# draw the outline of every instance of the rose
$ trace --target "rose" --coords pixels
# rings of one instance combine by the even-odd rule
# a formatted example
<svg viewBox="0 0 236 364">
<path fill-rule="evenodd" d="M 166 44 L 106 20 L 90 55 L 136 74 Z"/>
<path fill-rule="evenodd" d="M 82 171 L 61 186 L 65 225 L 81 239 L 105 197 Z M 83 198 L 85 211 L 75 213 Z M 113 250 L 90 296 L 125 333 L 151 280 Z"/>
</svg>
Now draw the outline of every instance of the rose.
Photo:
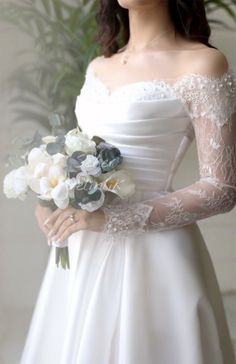
<svg viewBox="0 0 236 364">
<path fill-rule="evenodd" d="M 91 155 L 87 155 L 85 160 L 82 161 L 80 168 L 83 173 L 86 174 L 94 176 L 98 176 L 102 173 L 99 161 L 95 156 Z"/>
<path fill-rule="evenodd" d="M 87 135 L 78 131 L 78 129 L 74 129 L 72 130 L 66 134 L 65 139 L 65 149 L 66 153 L 70 156 L 75 152 L 78 151 L 82 152 L 86 154 L 96 154 L 96 143 L 92 140 L 89 139 Z"/>
<path fill-rule="evenodd" d="M 27 166 L 22 166 L 17 169 L 15 169 L 8 173 L 5 177 L 3 183 L 3 190 L 5 194 L 8 198 L 18 198 L 22 200 L 26 198 L 28 190 L 29 190 L 27 180 Z"/>
<path fill-rule="evenodd" d="M 102 172 L 108 172 L 116 168 L 122 162 L 123 158 L 120 153 L 119 149 L 110 144 L 105 142 L 101 142 L 97 147 L 98 154 L 97 157 L 99 161 L 101 166 Z"/>
</svg>

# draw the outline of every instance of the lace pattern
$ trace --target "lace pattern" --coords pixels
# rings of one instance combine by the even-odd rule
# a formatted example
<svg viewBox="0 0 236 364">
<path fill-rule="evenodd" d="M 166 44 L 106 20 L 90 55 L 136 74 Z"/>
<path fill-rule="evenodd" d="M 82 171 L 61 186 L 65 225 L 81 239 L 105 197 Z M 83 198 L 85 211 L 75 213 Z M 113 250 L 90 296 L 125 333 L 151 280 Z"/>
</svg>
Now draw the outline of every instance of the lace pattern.
<svg viewBox="0 0 236 364">
<path fill-rule="evenodd" d="M 186 106 L 195 134 L 199 166 L 200 179 L 191 185 L 157 198 L 148 201 L 144 201 L 123 208 L 116 206 L 106 210 L 107 223 L 105 227 L 105 232 L 118 236 L 120 232 L 123 237 L 131 232 L 137 233 L 149 230 L 166 230 L 180 227 L 217 214 L 229 212 L 236 204 L 236 81 L 233 73 L 229 69 L 223 76 L 216 78 L 198 75 L 186 76 L 172 86 L 175 93 Z M 145 205 L 153 208 L 142 213 Z M 139 219 L 134 218 L 137 214 Z"/>
<path fill-rule="evenodd" d="M 153 207 L 145 204 L 140 203 L 136 203 L 125 209 L 123 206 L 116 206 L 115 210 L 114 212 L 113 207 L 102 207 L 105 214 L 106 220 L 106 231 L 109 239 L 116 236 L 119 238 L 127 236 L 135 231 L 138 233 L 141 233 L 145 231 L 144 227 L 147 219 L 152 211 Z"/>
<path fill-rule="evenodd" d="M 174 89 L 163 80 L 142 81 L 138 82 L 130 83 L 117 88 L 116 90 L 111 93 L 108 88 L 93 72 L 92 68 L 88 67 L 86 74 L 86 79 L 84 84 L 80 91 L 80 94 L 94 102 L 100 103 L 104 103 L 104 101 L 111 103 L 117 103 L 118 101 L 127 102 L 148 101 L 157 99 L 161 99 L 171 97 L 169 96 L 175 97 Z"/>
<path fill-rule="evenodd" d="M 236 90 L 235 85 L 236 83 L 235 76 L 232 70 L 227 70 L 221 77 L 215 78 L 209 76 L 196 74 L 185 77 L 175 84 L 174 87 L 175 92 L 180 98 L 184 104 L 186 104 L 191 119 L 202 117 L 209 119 L 221 126 L 228 122 L 230 118 L 236 109 Z"/>
<path fill-rule="evenodd" d="M 105 101 L 111 103 L 115 103 L 119 101 L 127 102 L 148 101 L 172 97 L 176 97 L 182 101 L 186 106 L 191 118 L 202 116 L 207 116 L 222 124 L 228 120 L 227 113 L 230 114 L 235 110 L 235 103 L 232 104 L 228 101 L 236 97 L 236 92 L 233 86 L 235 83 L 235 76 L 233 70 L 229 69 L 221 76 L 217 78 L 212 77 L 195 73 L 191 73 L 178 77 L 175 81 L 171 83 L 163 79 L 156 79 L 144 81 L 131 82 L 118 87 L 111 93 L 109 89 L 95 74 L 92 67 L 88 66 L 85 75 L 86 80 L 80 92 L 80 94 L 94 102 L 102 103 Z M 217 99 L 221 98 L 222 103 L 218 104 Z"/>
</svg>

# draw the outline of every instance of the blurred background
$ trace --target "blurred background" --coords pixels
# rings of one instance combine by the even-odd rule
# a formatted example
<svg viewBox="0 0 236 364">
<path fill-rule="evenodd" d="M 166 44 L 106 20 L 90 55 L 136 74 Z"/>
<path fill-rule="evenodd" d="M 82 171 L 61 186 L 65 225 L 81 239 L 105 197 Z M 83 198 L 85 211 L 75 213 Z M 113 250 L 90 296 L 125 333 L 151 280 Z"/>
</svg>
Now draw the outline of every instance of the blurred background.
<svg viewBox="0 0 236 364">
<path fill-rule="evenodd" d="M 16 152 L 22 142 L 22 137 L 26 138 L 29 146 L 37 142 L 37 132 L 46 135 L 52 132 L 59 134 L 76 126 L 74 108 L 76 99 L 84 80 L 84 72 L 89 61 L 101 52 L 95 43 L 96 25 L 94 17 L 97 1 L 63 0 L 36 0 L 6 1 L 0 0 L 0 96 L 1 121 L 0 126 L 0 176 L 2 181 L 6 173 L 13 168 L 9 163 L 17 161 Z M 48 259 L 49 249 L 47 242 L 37 226 L 34 212 L 36 201 L 31 195 L 26 202 L 7 199 L 0 189 L 0 227 L 1 231 L 0 252 L 0 364 L 14 364 L 18 363 Z M 231 333 L 232 340 L 236 349 L 236 208 L 229 212 L 198 222 L 210 252 L 215 268 L 223 298 Z M 211 42 L 225 53 L 232 69 L 236 72 L 236 1 L 218 1 L 206 1 L 208 17 L 212 26 L 212 37 Z M 173 187 L 177 189 L 189 184 L 198 178 L 196 146 L 193 141 L 177 173 Z M 49 117 L 54 112 L 58 113 L 61 117 Z"/>
</svg>

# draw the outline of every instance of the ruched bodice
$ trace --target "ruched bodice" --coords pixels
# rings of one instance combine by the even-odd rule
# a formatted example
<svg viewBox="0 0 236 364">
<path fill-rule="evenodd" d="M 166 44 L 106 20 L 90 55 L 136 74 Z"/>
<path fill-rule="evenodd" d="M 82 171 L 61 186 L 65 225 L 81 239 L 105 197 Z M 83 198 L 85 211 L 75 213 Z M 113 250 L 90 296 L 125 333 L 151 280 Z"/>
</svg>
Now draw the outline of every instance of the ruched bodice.
<svg viewBox="0 0 236 364">
<path fill-rule="evenodd" d="M 55 266 L 55 252 L 52 250 L 20 364 L 207 364 L 235 364 L 234 355 L 222 301 L 214 269 L 197 221 L 232 209 L 236 203 L 236 81 L 229 70 L 216 78 L 195 74 L 184 77 L 171 85 L 159 80 L 126 84 L 110 94 L 107 87 L 92 72 L 92 68 L 88 67 L 85 81 L 76 102 L 75 111 L 79 126 L 90 137 L 97 135 L 119 147 L 124 158 L 122 166 L 132 174 L 137 190 L 129 199 L 116 198 L 101 208 L 106 214 L 106 223 L 103 231 L 94 229 L 96 212 L 84 219 L 76 216 L 76 232 L 68 238 L 70 270 L 64 271 Z M 200 179 L 191 185 L 172 191 L 172 181 L 181 160 L 194 137 L 198 152 Z M 80 221 L 89 221 L 88 228 L 80 228 Z M 68 227 L 67 215 L 59 228 Z"/>
<path fill-rule="evenodd" d="M 124 161 L 121 167 L 128 170 L 132 175 L 136 184 L 136 190 L 159 191 L 168 191 L 173 190 L 172 185 L 172 181 L 177 168 L 187 149 L 193 136 L 193 130 L 191 122 L 184 105 L 173 93 L 171 89 L 168 96 L 168 89 L 165 89 L 165 98 L 161 97 L 163 94 L 163 82 L 159 84 L 160 93 L 158 91 L 158 82 L 155 86 L 155 93 L 153 93 L 153 87 L 156 82 L 141 83 L 137 83 L 120 88 L 114 95 L 103 98 L 102 103 L 99 94 L 91 95 L 90 90 L 85 82 L 80 94 L 77 98 L 75 111 L 79 125 L 86 134 L 90 137 L 97 135 L 103 138 L 108 142 L 112 143 L 118 147 L 124 157 Z M 139 100 L 119 97 L 131 86 L 134 86 L 134 92 L 138 89 Z M 151 97 L 148 99 L 140 99 L 140 92 L 147 94 L 150 89 Z M 97 102 L 94 102 L 94 96 L 97 96 Z M 93 75 L 89 74 L 90 82 Z M 93 95 L 93 103 L 91 108 L 91 101 Z M 96 78 L 93 78 L 93 82 L 97 82 Z M 102 87 L 100 91 L 102 94 Z"/>
</svg>

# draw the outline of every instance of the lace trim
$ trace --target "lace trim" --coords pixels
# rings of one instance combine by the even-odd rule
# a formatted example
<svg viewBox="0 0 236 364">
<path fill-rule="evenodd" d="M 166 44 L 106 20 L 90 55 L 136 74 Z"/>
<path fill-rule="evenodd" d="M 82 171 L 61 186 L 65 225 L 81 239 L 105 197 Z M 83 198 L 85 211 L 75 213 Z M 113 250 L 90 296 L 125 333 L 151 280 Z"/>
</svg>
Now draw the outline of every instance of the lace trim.
<svg viewBox="0 0 236 364">
<path fill-rule="evenodd" d="M 179 191 L 167 200 L 163 202 L 160 198 L 154 206 L 153 211 L 148 220 L 148 230 L 154 229 L 160 231 L 181 227 L 195 222 L 199 220 L 213 216 L 220 213 L 225 213 L 232 210 L 236 203 L 236 188 L 229 186 L 223 186 L 219 183 L 211 181 L 207 187 L 207 182 L 200 180 L 193 185 L 193 188 L 187 187 Z M 184 201 L 193 201 L 188 210 Z M 164 205 L 166 213 L 163 215 L 163 209 Z M 154 201 L 152 201 L 153 205 Z"/>
<path fill-rule="evenodd" d="M 105 212 L 106 222 L 104 232 L 109 238 L 117 239 L 123 238 L 135 232 L 135 234 L 141 233 L 145 231 L 145 225 L 148 218 L 153 208 L 152 206 L 141 203 L 135 203 L 128 207 L 119 206 L 105 207 L 101 208 Z"/>
<path fill-rule="evenodd" d="M 219 126 L 221 126 L 230 121 L 230 117 L 236 112 L 236 79 L 232 70 L 230 70 L 223 74 L 221 78 L 216 78 L 200 75 L 195 75 L 190 77 L 186 77 L 175 85 L 175 91 L 179 96 L 182 102 L 186 104 L 189 111 L 189 114 L 192 120 L 200 117 L 209 119 L 214 122 Z"/>
<path fill-rule="evenodd" d="M 188 74 L 178 78 L 173 84 L 163 80 L 140 81 L 130 83 L 117 87 L 111 94 L 108 88 L 94 73 L 91 67 L 88 67 L 85 76 L 85 81 L 80 91 L 80 96 L 88 98 L 97 103 L 109 102 L 110 103 L 117 103 L 118 101 L 127 102 L 151 101 L 176 97 L 186 106 L 191 119 L 195 119 L 200 117 L 204 117 L 209 119 L 221 126 L 225 124 L 236 110 L 236 78 L 232 69 L 228 69 L 221 77 L 213 77 L 196 73 Z"/>
<path fill-rule="evenodd" d="M 102 103 L 106 101 L 110 103 L 117 103 L 117 101 L 128 102 L 147 101 L 159 99 L 169 98 L 170 96 L 175 97 L 174 90 L 164 81 L 148 81 L 138 82 L 127 84 L 117 88 L 116 90 L 111 93 L 104 83 L 97 78 L 93 73 L 88 72 L 86 75 L 86 81 L 82 87 L 80 91 L 80 95 L 84 96 L 98 103 Z"/>
</svg>

